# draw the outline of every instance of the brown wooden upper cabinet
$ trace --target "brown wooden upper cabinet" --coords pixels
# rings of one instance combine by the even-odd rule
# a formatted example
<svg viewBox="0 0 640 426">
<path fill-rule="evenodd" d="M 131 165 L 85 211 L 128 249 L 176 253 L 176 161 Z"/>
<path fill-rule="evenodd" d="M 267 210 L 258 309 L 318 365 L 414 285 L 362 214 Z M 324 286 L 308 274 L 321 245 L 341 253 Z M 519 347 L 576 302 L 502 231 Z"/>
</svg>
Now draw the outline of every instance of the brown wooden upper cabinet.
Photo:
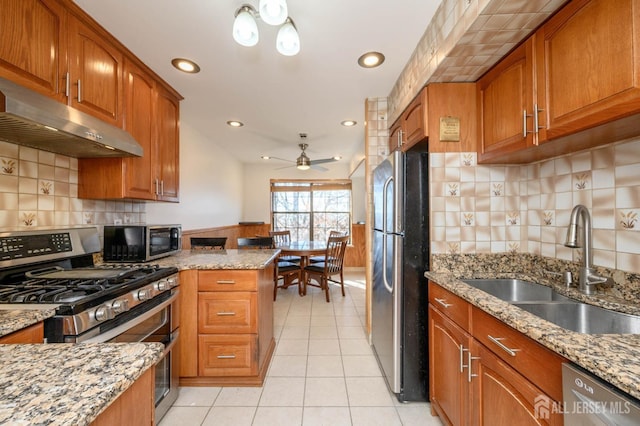
<svg viewBox="0 0 640 426">
<path fill-rule="evenodd" d="M 179 105 L 180 95 L 163 87 L 145 70 L 131 61 L 125 60 L 125 128 L 143 147 L 144 155 L 140 157 L 85 159 L 79 159 L 79 181 L 78 194 L 80 198 L 103 199 L 134 199 L 179 202 Z"/>
<path fill-rule="evenodd" d="M 574 0 L 549 19 L 539 30 L 478 81 L 479 123 L 479 163 L 522 163 L 572 152 L 640 134 L 640 121 L 631 116 L 640 113 L 640 31 L 640 0 L 622 0 L 614 2 L 603 0 Z"/>
<path fill-rule="evenodd" d="M 390 129 L 389 136 L 389 150 L 393 151 L 399 148 L 403 151 L 406 151 L 418 143 L 424 140 L 428 137 L 428 112 L 427 89 L 423 88 L 413 101 L 407 107 L 398 119 Z"/>
<path fill-rule="evenodd" d="M 122 126 L 122 75 L 123 53 L 114 45 L 109 43 L 106 31 L 92 28 L 70 12 L 64 2 L 53 0 L 0 0 L 0 24 L 3 40 L 0 44 L 0 76 L 9 79 L 117 126 Z"/>
</svg>

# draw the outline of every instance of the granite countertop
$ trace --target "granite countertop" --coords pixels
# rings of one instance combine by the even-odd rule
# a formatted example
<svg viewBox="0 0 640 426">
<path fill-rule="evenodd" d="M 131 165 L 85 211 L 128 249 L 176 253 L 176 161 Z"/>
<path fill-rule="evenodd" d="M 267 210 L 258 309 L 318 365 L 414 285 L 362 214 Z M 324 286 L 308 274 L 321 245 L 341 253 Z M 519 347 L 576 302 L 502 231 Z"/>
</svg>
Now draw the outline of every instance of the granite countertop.
<svg viewBox="0 0 640 426">
<path fill-rule="evenodd" d="M 37 309 L 21 309 L 15 305 L 6 305 L 12 307 L 9 309 L 0 308 L 0 337 L 4 336 L 32 325 L 51 317 L 55 316 L 55 307 L 45 307 Z"/>
<path fill-rule="evenodd" d="M 280 251 L 279 249 L 261 249 L 259 250 L 247 249 L 240 250 L 236 249 L 228 249 L 226 250 L 183 250 L 179 253 L 171 256 L 159 259 L 153 262 L 163 266 L 172 266 L 176 267 L 180 270 L 199 269 L 263 269 L 268 265 L 275 260 Z"/>
<path fill-rule="evenodd" d="M 595 335 L 579 333 L 564 329 L 471 286 L 459 280 L 455 274 L 439 272 L 425 272 L 426 277 L 545 346 L 636 398 L 640 398 L 640 335 Z M 600 300 L 596 297 L 587 297 L 574 290 L 563 289 L 550 285 L 557 290 L 582 301 L 625 312 L 640 314 L 640 309 L 637 305 L 605 298 Z M 545 280 L 521 274 L 511 274 L 510 277 L 500 275 L 504 278 L 516 278 L 532 280 L 549 285 Z"/>
<path fill-rule="evenodd" d="M 0 345 L 0 424 L 31 425 L 87 425 L 112 403 L 149 368 L 155 365 L 162 355 L 164 347 L 161 343 L 133 343 L 82 344 L 46 344 Z"/>
</svg>

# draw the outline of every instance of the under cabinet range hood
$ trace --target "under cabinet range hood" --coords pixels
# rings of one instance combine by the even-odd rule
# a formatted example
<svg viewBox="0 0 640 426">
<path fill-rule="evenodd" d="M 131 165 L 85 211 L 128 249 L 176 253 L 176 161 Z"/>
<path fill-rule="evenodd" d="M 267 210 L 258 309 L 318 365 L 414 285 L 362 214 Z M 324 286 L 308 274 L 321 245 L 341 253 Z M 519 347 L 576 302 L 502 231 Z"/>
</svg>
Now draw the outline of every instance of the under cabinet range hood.
<svg viewBox="0 0 640 426">
<path fill-rule="evenodd" d="M 83 112 L 4 79 L 0 78 L 0 140 L 79 158 L 143 156 L 143 148 L 129 133 Z"/>
</svg>

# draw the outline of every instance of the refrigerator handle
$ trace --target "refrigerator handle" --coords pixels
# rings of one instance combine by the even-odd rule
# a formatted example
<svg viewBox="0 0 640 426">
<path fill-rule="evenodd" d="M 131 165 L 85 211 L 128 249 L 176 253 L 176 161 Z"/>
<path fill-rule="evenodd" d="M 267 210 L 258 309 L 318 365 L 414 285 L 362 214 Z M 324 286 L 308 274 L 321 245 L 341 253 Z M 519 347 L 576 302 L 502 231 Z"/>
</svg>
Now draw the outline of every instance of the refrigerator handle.
<svg viewBox="0 0 640 426">
<path fill-rule="evenodd" d="M 393 289 L 389 282 L 387 278 L 387 234 L 387 198 L 386 196 L 388 187 L 393 181 L 393 177 L 388 177 L 385 182 L 382 189 L 383 201 L 383 210 L 382 214 L 383 218 L 382 235 L 382 269 L 383 283 L 385 287 L 389 293 L 393 293 Z"/>
</svg>

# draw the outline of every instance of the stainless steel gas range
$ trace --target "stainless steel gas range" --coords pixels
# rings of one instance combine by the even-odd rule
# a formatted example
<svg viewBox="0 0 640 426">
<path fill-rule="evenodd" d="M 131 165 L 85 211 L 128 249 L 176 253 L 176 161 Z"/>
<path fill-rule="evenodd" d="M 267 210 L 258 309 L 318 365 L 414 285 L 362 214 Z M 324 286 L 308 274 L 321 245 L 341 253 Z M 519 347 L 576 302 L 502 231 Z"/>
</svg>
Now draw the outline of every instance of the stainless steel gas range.
<svg viewBox="0 0 640 426">
<path fill-rule="evenodd" d="M 94 227 L 0 233 L 0 309 L 30 309 L 55 306 L 55 315 L 44 322 L 45 342 L 82 343 L 87 342 L 162 342 L 165 346 L 165 354 L 156 366 L 156 421 L 161 418 L 177 397 L 177 353 L 171 354 L 179 335 L 179 322 L 177 316 L 177 303 L 179 283 L 177 267 L 160 267 L 154 264 L 94 265 L 93 254 L 99 252 L 101 248 L 98 230 Z"/>
</svg>

